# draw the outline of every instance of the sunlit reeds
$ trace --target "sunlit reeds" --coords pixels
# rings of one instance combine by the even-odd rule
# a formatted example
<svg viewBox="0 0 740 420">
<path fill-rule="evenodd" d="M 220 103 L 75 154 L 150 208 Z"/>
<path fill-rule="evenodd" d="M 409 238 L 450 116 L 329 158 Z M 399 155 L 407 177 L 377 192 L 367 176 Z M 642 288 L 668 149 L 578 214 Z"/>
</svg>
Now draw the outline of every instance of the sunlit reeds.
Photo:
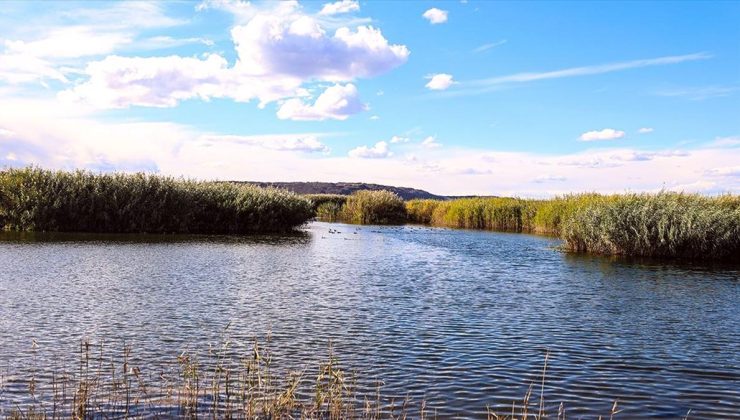
<svg viewBox="0 0 740 420">
<path fill-rule="evenodd" d="M 406 208 L 403 200 L 396 194 L 392 192 L 383 190 L 379 191 L 363 190 L 358 191 L 347 197 L 346 201 L 341 210 L 341 220 L 349 223 L 366 224 L 404 224 L 407 220 Z"/>
<path fill-rule="evenodd" d="M 618 255 L 656 257 L 674 257 L 740 261 L 740 197 L 732 195 L 709 197 L 693 194 L 662 192 L 656 193 L 603 195 L 590 193 L 568 195 L 548 200 L 529 200 L 514 198 L 467 198 L 448 201 L 412 200 L 406 203 L 409 221 L 444 227 L 481 229 L 504 231 L 540 233 L 559 235 L 564 241 L 564 248 L 571 251 Z"/>
<path fill-rule="evenodd" d="M 303 224 L 313 216 L 310 201 L 295 194 L 283 190 L 228 183 L 201 182 L 147 174 L 96 174 L 85 171 L 66 172 L 45 170 L 37 168 L 0 170 L 0 225 L 6 230 L 141 233 L 235 233 L 287 231 Z"/>
</svg>

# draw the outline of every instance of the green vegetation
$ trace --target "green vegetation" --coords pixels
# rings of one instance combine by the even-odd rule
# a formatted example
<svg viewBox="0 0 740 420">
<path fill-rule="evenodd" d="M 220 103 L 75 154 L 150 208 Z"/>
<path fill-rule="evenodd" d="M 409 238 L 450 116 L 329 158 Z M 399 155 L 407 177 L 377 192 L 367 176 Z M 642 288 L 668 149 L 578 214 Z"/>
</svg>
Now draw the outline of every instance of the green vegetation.
<svg viewBox="0 0 740 420">
<path fill-rule="evenodd" d="M 336 222 L 341 219 L 342 209 L 347 200 L 347 196 L 338 194 L 309 194 L 304 196 L 312 201 L 312 207 L 317 219 L 328 222 Z"/>
<path fill-rule="evenodd" d="M 637 256 L 672 257 L 695 259 L 712 259 L 740 261 L 740 196 L 705 197 L 691 194 L 660 193 L 656 194 L 631 194 L 597 197 L 576 209 L 562 224 L 560 233 L 567 249 L 580 252 Z"/>
<path fill-rule="evenodd" d="M 20 372 L 11 372 L 14 384 L 25 386 L 15 388 L 17 402 L 9 403 L 6 412 L 0 404 L 0 417 L 11 419 L 185 418 L 270 419 L 376 419 L 437 418 L 438 407 L 429 406 L 425 400 L 415 401 L 408 397 L 398 400 L 383 393 L 382 382 L 375 379 L 362 381 L 357 372 L 346 371 L 330 349 L 328 356 L 317 355 L 309 360 L 292 360 L 275 357 L 268 341 L 255 341 L 250 345 L 235 345 L 225 336 L 221 343 L 209 344 L 207 349 L 189 349 L 171 358 L 171 362 L 156 366 L 143 366 L 130 344 L 120 349 L 112 349 L 86 340 L 80 343 L 76 362 L 64 365 L 53 361 L 51 366 L 35 366 L 26 379 Z M 564 406 L 548 410 L 544 400 L 548 357 L 546 353 L 544 367 L 519 401 L 512 401 L 498 410 L 482 405 L 480 411 L 487 419 L 538 420 L 549 418 L 564 418 Z M 608 414 L 612 418 L 619 412 L 616 401 Z M 44 357 L 39 360 L 51 361 L 55 358 Z"/>
<path fill-rule="evenodd" d="M 406 222 L 407 218 L 406 208 L 403 200 L 396 194 L 389 191 L 375 191 L 366 190 L 362 191 L 358 191 L 347 197 L 347 199 L 341 211 L 341 220 L 349 223 L 366 224 L 402 224 Z"/>
<path fill-rule="evenodd" d="M 84 171 L 69 172 L 44 170 L 36 168 L 0 170 L 0 227 L 6 230 L 141 233 L 210 233 L 229 234 L 259 232 L 281 232 L 290 230 L 307 222 L 313 215 L 310 200 L 282 190 L 227 183 L 199 182 L 145 174 L 108 174 L 100 175 Z"/>
<path fill-rule="evenodd" d="M 407 203 L 407 211 L 412 222 L 432 224 L 436 226 L 518 232 L 533 231 L 534 226 L 533 219 L 539 202 L 514 198 L 464 198 L 450 201 L 414 200 Z"/>
<path fill-rule="evenodd" d="M 539 233 L 558 235 L 564 240 L 564 248 L 572 251 L 616 255 L 655 257 L 675 257 L 696 259 L 740 261 L 740 196 L 705 197 L 700 195 L 666 192 L 656 194 L 635 194 L 613 195 L 586 194 L 568 195 L 550 200 L 527 200 L 515 198 L 469 198 L 449 201 L 411 200 L 406 205 L 410 221 L 444 227 L 484 229 L 503 231 Z"/>
</svg>

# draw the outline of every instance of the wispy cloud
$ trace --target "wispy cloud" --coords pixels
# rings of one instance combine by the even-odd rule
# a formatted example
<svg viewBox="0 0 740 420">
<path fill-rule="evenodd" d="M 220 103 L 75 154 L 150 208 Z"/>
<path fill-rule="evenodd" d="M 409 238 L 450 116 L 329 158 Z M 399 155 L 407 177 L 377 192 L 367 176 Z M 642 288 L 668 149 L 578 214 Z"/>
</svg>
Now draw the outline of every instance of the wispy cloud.
<svg viewBox="0 0 740 420">
<path fill-rule="evenodd" d="M 472 50 L 473 53 L 481 53 L 497 47 L 503 45 L 507 43 L 507 39 L 503 39 L 498 41 L 481 45 Z"/>
<path fill-rule="evenodd" d="M 457 89 L 452 89 L 448 92 L 438 94 L 442 96 L 475 95 L 501 89 L 511 85 L 546 80 L 594 75 L 623 71 L 633 69 L 682 63 L 710 59 L 713 55 L 703 52 L 691 54 L 644 59 L 568 68 L 558 70 L 541 72 L 524 72 L 501 76 L 467 81 L 460 81 Z"/>
<path fill-rule="evenodd" d="M 712 98 L 729 96 L 739 91 L 740 91 L 740 86 L 705 86 L 703 87 L 689 87 L 665 89 L 654 92 L 654 95 L 666 97 L 680 97 L 698 101 Z"/>
</svg>

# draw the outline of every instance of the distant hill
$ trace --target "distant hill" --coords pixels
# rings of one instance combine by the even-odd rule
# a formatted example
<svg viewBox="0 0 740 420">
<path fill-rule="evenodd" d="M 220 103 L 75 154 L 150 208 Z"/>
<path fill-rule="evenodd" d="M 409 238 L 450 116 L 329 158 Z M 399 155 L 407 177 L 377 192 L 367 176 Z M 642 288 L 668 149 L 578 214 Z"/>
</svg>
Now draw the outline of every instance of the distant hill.
<svg viewBox="0 0 740 420">
<path fill-rule="evenodd" d="M 275 187 L 285 189 L 300 194 L 339 194 L 348 195 L 359 190 L 387 190 L 395 193 L 405 200 L 416 199 L 432 199 L 445 200 L 447 197 L 432 194 L 426 191 L 412 188 L 388 186 L 384 185 L 363 183 L 351 183 L 339 182 L 335 183 L 325 182 L 245 182 L 263 187 Z"/>
</svg>

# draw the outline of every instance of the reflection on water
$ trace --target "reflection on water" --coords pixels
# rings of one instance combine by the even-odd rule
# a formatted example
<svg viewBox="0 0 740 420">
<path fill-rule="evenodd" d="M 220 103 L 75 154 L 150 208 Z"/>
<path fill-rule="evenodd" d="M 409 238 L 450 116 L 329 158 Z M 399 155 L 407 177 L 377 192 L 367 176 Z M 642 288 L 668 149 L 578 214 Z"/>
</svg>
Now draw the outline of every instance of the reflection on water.
<svg viewBox="0 0 740 420">
<path fill-rule="evenodd" d="M 481 417 L 487 405 L 504 408 L 523 396 L 532 380 L 538 379 L 546 350 L 551 352 L 545 390 L 551 404 L 565 403 L 569 417 L 609 413 L 613 400 L 618 399 L 625 419 L 637 416 L 682 417 L 691 408 L 693 417 L 733 418 L 740 412 L 740 268 L 729 266 L 703 266 L 573 255 L 554 250 L 558 240 L 536 236 L 414 227 L 375 227 L 314 223 L 302 235 L 257 237 L 159 236 L 1 235 L 0 249 L 0 372 L 23 372 L 75 360 L 73 352 L 81 338 L 133 344 L 140 363 L 169 364 L 180 351 L 220 341 L 224 326 L 231 324 L 230 340 L 245 345 L 270 330 L 277 359 L 310 360 L 325 354 L 330 341 L 343 363 L 360 372 L 361 386 L 374 387 L 376 378 L 384 380 L 386 393 L 426 401 L 442 415 Z M 14 399 L 13 389 L 0 392 L 0 406 Z M 31 351 L 31 340 L 37 340 L 38 351 Z"/>
</svg>

